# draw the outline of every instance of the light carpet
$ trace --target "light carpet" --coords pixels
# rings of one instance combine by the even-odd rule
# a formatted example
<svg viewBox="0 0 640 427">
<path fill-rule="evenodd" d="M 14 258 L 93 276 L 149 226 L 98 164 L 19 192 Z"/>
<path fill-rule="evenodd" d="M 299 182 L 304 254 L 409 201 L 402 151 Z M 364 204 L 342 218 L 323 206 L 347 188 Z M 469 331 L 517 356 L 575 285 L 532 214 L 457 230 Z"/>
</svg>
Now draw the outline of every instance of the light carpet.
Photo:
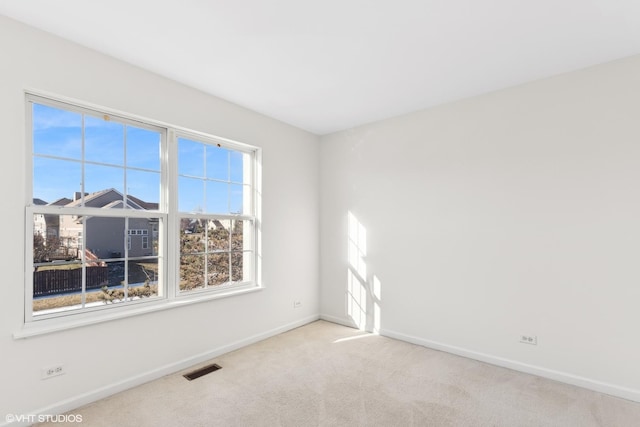
<svg viewBox="0 0 640 427">
<path fill-rule="evenodd" d="M 622 399 L 388 338 L 375 335 L 323 321 L 318 321 L 219 357 L 200 366 L 215 362 L 223 368 L 190 382 L 181 376 L 195 367 L 128 390 L 70 412 L 82 415 L 82 426 L 135 426 L 139 427 L 190 426 L 480 426 L 640 427 L 640 404 Z M 60 422 L 42 425 L 61 426 Z"/>
</svg>

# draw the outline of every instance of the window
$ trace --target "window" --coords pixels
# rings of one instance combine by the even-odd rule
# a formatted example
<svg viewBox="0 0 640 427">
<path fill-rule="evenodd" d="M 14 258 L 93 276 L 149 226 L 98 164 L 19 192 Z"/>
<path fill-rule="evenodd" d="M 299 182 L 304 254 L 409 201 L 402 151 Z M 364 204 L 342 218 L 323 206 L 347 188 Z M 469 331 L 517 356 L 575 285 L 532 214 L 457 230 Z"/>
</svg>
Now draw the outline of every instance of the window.
<svg viewBox="0 0 640 427">
<path fill-rule="evenodd" d="M 129 235 L 146 235 L 148 234 L 148 230 L 146 229 L 129 229 L 128 232 Z"/>
<path fill-rule="evenodd" d="M 197 139 L 179 135 L 178 140 L 178 206 L 180 226 L 180 291 L 184 292 L 253 280 L 251 260 L 254 256 L 252 238 L 255 220 L 252 214 L 252 197 L 250 155 L 239 151 L 231 150 L 201 138 Z"/>
<path fill-rule="evenodd" d="M 153 301 L 168 303 L 181 298 L 198 299 L 256 286 L 256 256 L 255 173 L 256 149 L 239 143 L 177 129 L 29 94 L 27 98 L 31 148 L 30 165 L 32 184 L 27 203 L 28 264 L 33 273 L 27 280 L 26 322 L 75 314 L 85 314 L 118 307 L 124 308 Z"/>
</svg>

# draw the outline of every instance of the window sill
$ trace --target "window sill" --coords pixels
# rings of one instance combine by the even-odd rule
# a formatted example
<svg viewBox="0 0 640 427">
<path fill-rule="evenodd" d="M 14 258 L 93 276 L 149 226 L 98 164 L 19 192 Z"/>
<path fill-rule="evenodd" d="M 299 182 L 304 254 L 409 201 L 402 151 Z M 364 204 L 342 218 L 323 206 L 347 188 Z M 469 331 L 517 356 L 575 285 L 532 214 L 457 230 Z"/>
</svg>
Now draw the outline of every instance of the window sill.
<svg viewBox="0 0 640 427">
<path fill-rule="evenodd" d="M 89 313 L 84 313 L 49 319 L 37 320 L 24 324 L 20 330 L 13 333 L 13 338 L 17 340 L 71 329 L 139 315 L 156 312 L 213 300 L 260 291 L 265 288 L 254 284 L 246 287 L 235 287 L 220 292 L 210 293 L 197 293 L 179 296 L 172 299 L 167 299 L 128 306 Z"/>
</svg>

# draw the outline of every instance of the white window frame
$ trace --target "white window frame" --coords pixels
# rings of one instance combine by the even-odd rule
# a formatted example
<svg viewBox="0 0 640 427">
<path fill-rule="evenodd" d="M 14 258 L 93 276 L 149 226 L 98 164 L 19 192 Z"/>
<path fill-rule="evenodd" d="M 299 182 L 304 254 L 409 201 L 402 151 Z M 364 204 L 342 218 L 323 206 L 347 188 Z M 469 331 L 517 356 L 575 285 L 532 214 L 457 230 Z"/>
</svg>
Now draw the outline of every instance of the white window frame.
<svg viewBox="0 0 640 427">
<path fill-rule="evenodd" d="M 254 291 L 262 289 L 260 263 L 260 177 L 261 148 L 183 128 L 63 97 L 32 91 L 26 91 L 26 160 L 27 170 L 25 198 L 26 214 L 25 239 L 25 315 L 22 329 L 13 333 L 16 339 L 130 316 Z M 157 218 L 158 250 L 159 275 L 158 296 L 119 304 L 109 304 L 93 309 L 84 308 L 72 311 L 62 311 L 58 314 L 34 317 L 32 312 L 33 296 L 33 215 L 43 213 L 56 214 L 110 216 L 122 217 L 122 213 L 88 207 L 76 208 L 72 211 L 56 206 L 37 206 L 33 204 L 32 186 L 33 154 L 32 103 L 45 105 L 70 111 L 98 115 L 106 114 L 115 117 L 118 121 L 136 126 L 162 130 L 161 159 L 161 198 L 158 210 L 143 210 L 123 209 L 129 218 Z M 228 149 L 251 154 L 251 215 L 226 215 L 231 218 L 252 221 L 252 280 L 239 283 L 231 283 L 196 291 L 180 292 L 179 285 L 179 232 L 179 218 L 185 215 L 178 212 L 177 198 L 177 140 L 182 137 L 213 143 Z M 131 240 L 131 229 L 126 237 Z M 148 230 L 140 234 L 150 235 Z M 225 215 L 210 215 L 219 218 Z"/>
</svg>

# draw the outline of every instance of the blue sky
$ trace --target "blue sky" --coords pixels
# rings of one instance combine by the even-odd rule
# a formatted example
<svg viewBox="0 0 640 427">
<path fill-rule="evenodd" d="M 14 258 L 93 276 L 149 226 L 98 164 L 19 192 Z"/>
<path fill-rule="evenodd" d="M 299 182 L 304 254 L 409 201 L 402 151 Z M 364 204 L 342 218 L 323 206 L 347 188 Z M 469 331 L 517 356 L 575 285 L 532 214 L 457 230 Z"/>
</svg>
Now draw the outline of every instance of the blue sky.
<svg viewBox="0 0 640 427">
<path fill-rule="evenodd" d="M 148 202 L 159 202 L 160 188 L 160 133 L 84 114 L 84 177 L 82 171 L 82 114 L 33 103 L 33 138 L 34 156 L 33 197 L 52 202 L 62 197 L 72 198 L 74 192 L 81 190 L 81 183 L 84 182 L 85 192 L 90 193 L 113 187 L 124 194 L 126 181 L 127 193 Z M 242 212 L 243 153 L 216 146 L 180 138 L 178 142 L 179 210 L 188 212 L 195 211 L 211 213 Z"/>
</svg>

